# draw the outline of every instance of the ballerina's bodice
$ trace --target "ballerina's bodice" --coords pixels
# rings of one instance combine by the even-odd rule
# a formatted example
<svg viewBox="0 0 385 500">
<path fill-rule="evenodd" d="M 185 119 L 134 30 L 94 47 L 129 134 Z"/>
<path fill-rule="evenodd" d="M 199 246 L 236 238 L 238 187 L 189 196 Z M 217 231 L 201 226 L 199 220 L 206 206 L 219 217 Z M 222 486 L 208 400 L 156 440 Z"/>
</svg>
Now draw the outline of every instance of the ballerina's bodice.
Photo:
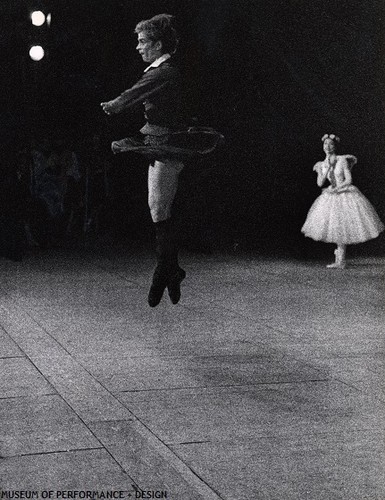
<svg viewBox="0 0 385 500">
<path fill-rule="evenodd" d="M 344 170 L 342 166 L 341 161 L 342 157 L 336 156 L 334 161 L 330 161 L 327 157 L 324 161 L 324 167 L 327 172 L 328 170 L 327 178 L 331 184 L 333 188 L 337 187 L 345 181 Z"/>
</svg>

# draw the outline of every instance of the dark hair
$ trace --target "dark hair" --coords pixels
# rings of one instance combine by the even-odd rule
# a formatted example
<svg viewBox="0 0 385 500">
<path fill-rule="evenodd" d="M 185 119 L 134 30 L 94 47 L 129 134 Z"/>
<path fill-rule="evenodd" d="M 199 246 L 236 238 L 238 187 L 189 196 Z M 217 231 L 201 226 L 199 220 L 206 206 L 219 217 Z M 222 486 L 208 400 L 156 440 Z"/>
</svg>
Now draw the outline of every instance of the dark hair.
<svg viewBox="0 0 385 500">
<path fill-rule="evenodd" d="M 135 33 L 145 32 L 149 39 L 154 42 L 161 41 L 164 52 L 173 53 L 175 52 L 179 41 L 179 38 L 176 30 L 173 25 L 175 17 L 168 14 L 159 14 L 150 19 L 139 22 L 136 26 Z"/>
</svg>

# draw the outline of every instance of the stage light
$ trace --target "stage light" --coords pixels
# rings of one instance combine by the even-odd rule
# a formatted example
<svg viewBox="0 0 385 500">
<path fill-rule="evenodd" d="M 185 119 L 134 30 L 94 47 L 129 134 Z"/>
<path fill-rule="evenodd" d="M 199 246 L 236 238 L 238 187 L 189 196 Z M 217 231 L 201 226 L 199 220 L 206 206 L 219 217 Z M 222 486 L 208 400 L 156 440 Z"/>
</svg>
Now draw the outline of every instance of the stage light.
<svg viewBox="0 0 385 500">
<path fill-rule="evenodd" d="M 46 20 L 48 27 L 50 27 L 51 21 L 51 13 L 49 13 L 48 15 L 47 13 Z"/>
<path fill-rule="evenodd" d="M 43 47 L 42 47 L 38 45 L 31 47 L 29 52 L 30 58 L 34 61 L 39 61 L 44 58 L 45 53 Z"/>
<path fill-rule="evenodd" d="M 32 24 L 35 26 L 42 26 L 44 23 L 46 19 L 46 18 L 45 14 L 41 11 L 33 11 L 31 15 Z"/>
</svg>

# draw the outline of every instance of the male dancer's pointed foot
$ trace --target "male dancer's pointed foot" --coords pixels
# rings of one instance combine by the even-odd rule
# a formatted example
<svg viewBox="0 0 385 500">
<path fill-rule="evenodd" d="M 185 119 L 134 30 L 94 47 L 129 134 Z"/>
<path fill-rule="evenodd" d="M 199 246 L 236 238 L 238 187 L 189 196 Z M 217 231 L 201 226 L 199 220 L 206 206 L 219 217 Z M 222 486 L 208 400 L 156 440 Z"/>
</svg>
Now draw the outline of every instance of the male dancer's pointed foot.
<svg viewBox="0 0 385 500">
<path fill-rule="evenodd" d="M 148 296 L 148 303 L 150 307 L 156 307 L 160 302 L 163 296 L 164 291 L 167 285 L 167 273 L 161 266 L 157 266 L 154 272 L 151 285 Z"/>
<path fill-rule="evenodd" d="M 186 272 L 183 269 L 179 268 L 169 279 L 167 286 L 169 296 L 171 301 L 174 305 L 178 303 L 181 297 L 181 291 L 180 287 L 181 283 L 186 276 Z"/>
<path fill-rule="evenodd" d="M 166 285 L 152 284 L 149 291 L 148 298 L 148 303 L 150 307 L 156 307 L 160 302 L 163 296 L 164 291 L 166 287 Z"/>
</svg>

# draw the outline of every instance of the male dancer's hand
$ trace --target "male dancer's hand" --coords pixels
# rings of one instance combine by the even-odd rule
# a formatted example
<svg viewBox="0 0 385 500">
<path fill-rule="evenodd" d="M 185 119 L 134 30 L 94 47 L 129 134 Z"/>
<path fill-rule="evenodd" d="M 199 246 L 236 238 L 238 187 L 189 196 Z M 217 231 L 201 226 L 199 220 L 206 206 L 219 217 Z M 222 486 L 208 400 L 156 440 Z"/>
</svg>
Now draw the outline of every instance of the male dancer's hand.
<svg viewBox="0 0 385 500">
<path fill-rule="evenodd" d="M 108 115 L 112 114 L 110 102 L 102 102 L 100 104 L 104 112 Z"/>
</svg>

